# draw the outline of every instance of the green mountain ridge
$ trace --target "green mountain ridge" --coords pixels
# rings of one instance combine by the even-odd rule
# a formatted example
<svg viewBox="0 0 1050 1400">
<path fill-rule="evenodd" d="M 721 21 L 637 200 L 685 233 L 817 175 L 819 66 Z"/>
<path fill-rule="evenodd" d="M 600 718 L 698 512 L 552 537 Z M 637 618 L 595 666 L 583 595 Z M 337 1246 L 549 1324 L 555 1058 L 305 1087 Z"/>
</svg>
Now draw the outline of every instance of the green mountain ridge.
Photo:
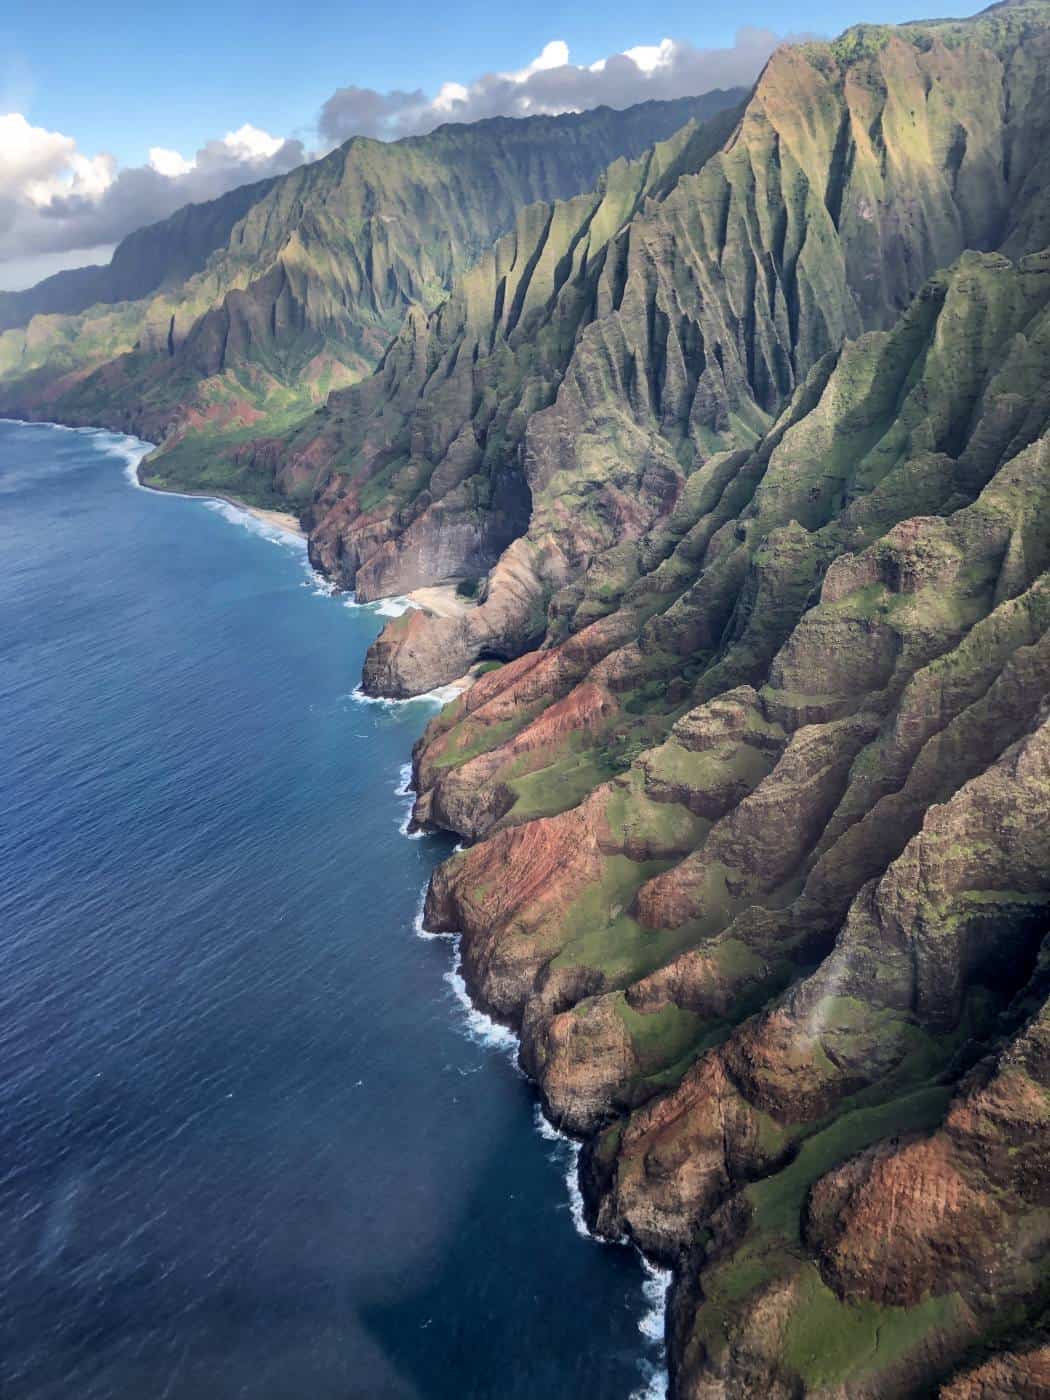
<svg viewBox="0 0 1050 1400">
<path fill-rule="evenodd" d="M 142 299 L 162 285 L 176 285 L 200 271 L 211 254 L 226 243 L 235 224 L 272 188 L 272 179 L 242 186 L 207 204 L 185 206 L 160 223 L 133 232 L 120 242 L 109 264 L 62 271 L 23 291 L 0 293 L 0 332 L 25 326 L 37 315 L 75 316 L 93 306 Z"/>
<path fill-rule="evenodd" d="M 0 402 L 5 412 L 131 429 L 169 448 L 179 443 L 193 463 L 221 454 L 224 442 L 266 425 L 288 424 L 337 386 L 370 373 L 411 305 L 432 308 L 444 298 L 455 275 L 473 263 L 528 203 L 589 189 L 604 167 L 621 154 L 636 155 L 695 115 L 718 110 L 740 95 L 713 93 L 699 98 L 558 117 L 445 126 L 428 135 L 390 144 L 355 137 L 328 155 L 285 176 L 187 210 L 124 241 L 107 269 L 66 275 L 0 301 L 0 318 L 26 321 L 0 334 Z M 44 314 L 64 303 L 74 314 Z M 98 304 L 77 307 L 93 294 Z"/>
</svg>

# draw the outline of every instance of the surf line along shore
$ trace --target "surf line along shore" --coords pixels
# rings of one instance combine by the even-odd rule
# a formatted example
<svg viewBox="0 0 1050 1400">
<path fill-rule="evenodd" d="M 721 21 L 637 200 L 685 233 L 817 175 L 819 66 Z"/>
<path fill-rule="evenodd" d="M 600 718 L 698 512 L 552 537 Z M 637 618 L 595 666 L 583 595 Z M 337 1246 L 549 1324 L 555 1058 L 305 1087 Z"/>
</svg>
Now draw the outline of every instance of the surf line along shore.
<svg viewBox="0 0 1050 1400">
<path fill-rule="evenodd" d="M 219 502 L 244 512 L 268 527 L 293 536 L 305 542 L 308 536 L 299 519 L 292 511 L 258 507 L 222 491 L 186 492 L 151 486 L 141 480 L 141 464 L 156 446 L 141 439 L 129 438 L 129 443 L 136 444 L 129 455 L 129 479 L 140 488 L 162 495 Z M 470 610 L 472 603 L 458 593 L 454 582 L 420 587 L 405 594 L 360 605 L 372 607 L 382 615 L 395 615 L 411 606 L 444 618 L 460 616 Z M 471 677 L 465 675 L 445 688 L 451 692 L 459 692 L 470 684 Z"/>
</svg>

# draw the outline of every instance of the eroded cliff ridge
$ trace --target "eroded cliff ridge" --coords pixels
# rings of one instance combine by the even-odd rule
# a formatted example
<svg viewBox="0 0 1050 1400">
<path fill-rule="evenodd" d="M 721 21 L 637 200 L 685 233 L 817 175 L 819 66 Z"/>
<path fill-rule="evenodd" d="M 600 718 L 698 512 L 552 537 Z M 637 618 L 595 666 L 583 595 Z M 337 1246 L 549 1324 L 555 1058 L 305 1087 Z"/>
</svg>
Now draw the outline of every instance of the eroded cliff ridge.
<svg viewBox="0 0 1050 1400">
<path fill-rule="evenodd" d="M 740 103 L 740 90 L 561 116 L 445 125 L 432 133 L 391 143 L 356 137 L 309 165 L 178 213 L 123 240 L 109 266 L 62 273 L 23 293 L 0 293 L 0 412 L 129 430 L 161 445 L 149 467 L 156 485 L 232 491 L 262 504 L 276 500 L 272 481 L 245 468 L 238 451 L 258 435 L 286 430 L 336 389 L 371 373 L 411 306 L 430 311 L 447 296 L 451 283 L 513 225 L 518 210 L 534 201 L 568 197 L 591 187 L 610 160 L 638 154 L 687 123 Z"/>
<path fill-rule="evenodd" d="M 389 624 L 368 658 L 366 688 L 406 696 L 476 669 L 476 683 L 433 721 L 415 751 L 416 821 L 460 832 L 467 846 L 436 871 L 426 900 L 427 927 L 460 933 L 464 974 L 479 1001 L 522 1033 L 522 1057 L 554 1122 L 584 1138 L 583 1177 L 591 1221 L 676 1267 L 668 1328 L 676 1397 L 1044 1394 L 1050 1212 L 1050 1021 L 1050 242 L 1047 153 L 1050 6 L 999 6 L 971 20 L 851 30 L 837 41 L 778 51 L 741 112 L 689 130 L 609 172 L 593 194 L 529 208 L 431 316 L 413 311 L 373 379 L 338 393 L 288 438 L 254 447 L 254 467 L 306 503 L 314 558 L 364 598 L 453 581 L 473 604 L 449 617 L 413 612 Z"/>
</svg>

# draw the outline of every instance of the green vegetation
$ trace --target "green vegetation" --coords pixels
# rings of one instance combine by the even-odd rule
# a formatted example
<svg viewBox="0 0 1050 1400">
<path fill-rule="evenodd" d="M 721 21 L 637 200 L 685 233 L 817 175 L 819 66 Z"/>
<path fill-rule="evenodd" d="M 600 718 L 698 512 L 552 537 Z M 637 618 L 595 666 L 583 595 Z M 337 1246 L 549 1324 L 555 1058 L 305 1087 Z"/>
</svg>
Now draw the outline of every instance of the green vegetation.
<svg viewBox="0 0 1050 1400">
<path fill-rule="evenodd" d="M 63 274 L 26 293 L 0 294 L 0 406 L 25 413 L 46 402 L 48 416 L 75 422 L 128 423 L 147 438 L 177 441 L 176 460 L 157 477 L 185 489 L 233 488 L 247 499 L 266 501 L 295 494 L 285 482 L 251 482 L 249 465 L 218 465 L 246 441 L 288 432 L 330 394 L 371 372 L 411 306 L 432 310 L 447 296 L 452 281 L 513 226 L 518 211 L 538 200 L 564 199 L 591 187 L 610 161 L 637 155 L 689 122 L 733 103 L 738 94 L 713 94 L 628 109 L 441 128 L 428 135 L 387 144 L 358 137 L 314 163 L 180 213 L 125 240 L 106 269 Z M 68 370 L 89 371 L 55 395 L 50 385 Z"/>
<path fill-rule="evenodd" d="M 694 1050 L 701 1037 L 702 1022 L 699 1018 L 672 1005 L 653 1012 L 644 1013 L 633 1010 L 621 995 L 614 997 L 613 1004 L 629 1035 L 642 1073 L 647 1076 L 669 1067 L 682 1060 L 688 1051 Z"/>
<path fill-rule="evenodd" d="M 857 1382 L 886 1370 L 916 1347 L 921 1347 L 931 1332 L 948 1329 L 962 1311 L 961 1301 L 954 1295 L 932 1296 L 910 1308 L 881 1307 L 868 1302 L 844 1303 L 823 1283 L 813 1265 L 805 1265 L 800 1272 L 796 1305 L 788 1322 L 783 1351 L 785 1364 L 813 1388 Z"/>
</svg>

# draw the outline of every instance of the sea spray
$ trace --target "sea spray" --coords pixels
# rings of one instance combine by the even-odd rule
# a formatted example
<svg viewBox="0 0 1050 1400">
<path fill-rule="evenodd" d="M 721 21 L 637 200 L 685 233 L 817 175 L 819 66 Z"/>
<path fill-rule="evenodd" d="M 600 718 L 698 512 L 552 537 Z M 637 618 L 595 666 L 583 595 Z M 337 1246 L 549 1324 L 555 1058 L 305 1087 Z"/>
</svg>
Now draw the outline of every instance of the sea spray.
<svg viewBox="0 0 1050 1400">
<path fill-rule="evenodd" d="M 400 770 L 398 786 L 394 790 L 396 796 L 404 800 L 403 813 L 397 827 L 401 835 L 414 840 L 423 838 L 425 832 L 421 829 L 412 830 L 411 825 L 414 806 L 414 794 L 411 786 L 412 776 L 412 764 L 403 764 Z"/>
<path fill-rule="evenodd" d="M 128 435 L 93 429 L 73 430 L 81 431 L 91 436 L 107 455 L 115 456 L 124 463 L 124 476 L 133 487 L 144 490 L 149 488 L 144 487 L 139 478 L 138 469 L 143 459 L 153 450 L 155 445 L 144 440 Z"/>
<path fill-rule="evenodd" d="M 396 618 L 411 610 L 421 610 L 420 605 L 409 597 L 397 595 L 361 603 L 352 593 L 345 599 L 344 606 L 355 610 L 366 610 L 382 617 Z"/>
<path fill-rule="evenodd" d="M 420 610 L 418 604 L 412 599 L 402 596 L 393 596 L 378 600 L 374 604 L 364 605 L 372 607 L 377 615 L 390 618 L 397 618 L 412 610 Z"/>
<path fill-rule="evenodd" d="M 576 1231 L 581 1237 L 601 1243 L 613 1243 L 593 1233 L 586 1224 L 584 1200 L 579 1184 L 579 1163 L 581 1144 L 553 1126 L 544 1113 L 541 1104 L 537 1103 L 535 1107 L 535 1122 L 538 1133 L 545 1141 L 557 1145 L 550 1158 L 564 1167 L 564 1175 L 568 1196 L 568 1207 Z"/>
<path fill-rule="evenodd" d="M 229 522 L 247 530 L 270 542 L 306 554 L 307 542 L 301 534 L 277 523 L 262 519 L 244 507 L 221 498 L 205 497 L 203 503 L 206 508 L 220 515 Z"/>
<path fill-rule="evenodd" d="M 472 1000 L 461 972 L 461 961 L 459 949 L 461 935 L 457 933 L 434 933 L 426 929 L 424 923 L 425 903 L 427 886 L 421 891 L 417 912 L 413 921 L 413 929 L 417 937 L 425 940 L 446 939 L 451 945 L 452 965 L 443 977 L 463 1013 L 463 1026 L 468 1039 L 486 1048 L 500 1051 L 510 1057 L 516 1069 L 525 1077 L 517 1062 L 519 1038 L 512 1029 L 496 1021 L 478 1008 Z"/>
<path fill-rule="evenodd" d="M 643 1361 L 643 1369 L 646 1374 L 644 1384 L 632 1393 L 630 1400 L 667 1400 L 669 1380 L 665 1360 L 665 1338 L 667 1303 L 673 1273 L 654 1264 L 642 1255 L 642 1263 L 647 1276 L 643 1288 L 643 1294 L 649 1306 L 639 1322 L 639 1330 L 652 1348 L 658 1352 L 660 1359 L 658 1365 Z"/>
</svg>

